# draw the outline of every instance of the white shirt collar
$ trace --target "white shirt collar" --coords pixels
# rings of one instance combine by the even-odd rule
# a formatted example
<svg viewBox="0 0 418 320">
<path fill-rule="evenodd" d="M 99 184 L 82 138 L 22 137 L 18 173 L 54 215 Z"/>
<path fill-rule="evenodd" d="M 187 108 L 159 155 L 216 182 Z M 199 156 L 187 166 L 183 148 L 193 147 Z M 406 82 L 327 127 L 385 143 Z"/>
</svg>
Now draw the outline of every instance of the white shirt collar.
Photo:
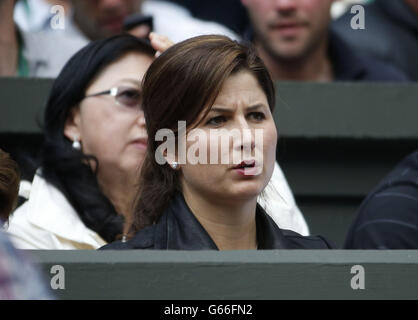
<svg viewBox="0 0 418 320">
<path fill-rule="evenodd" d="M 85 243 L 96 247 L 98 242 L 103 244 L 107 243 L 97 233 L 90 229 L 83 223 L 75 210 L 71 205 L 63 194 L 55 187 L 47 182 L 37 173 L 34 178 L 28 203 L 28 219 L 31 223 L 60 237 L 68 239 L 75 242 Z"/>
</svg>

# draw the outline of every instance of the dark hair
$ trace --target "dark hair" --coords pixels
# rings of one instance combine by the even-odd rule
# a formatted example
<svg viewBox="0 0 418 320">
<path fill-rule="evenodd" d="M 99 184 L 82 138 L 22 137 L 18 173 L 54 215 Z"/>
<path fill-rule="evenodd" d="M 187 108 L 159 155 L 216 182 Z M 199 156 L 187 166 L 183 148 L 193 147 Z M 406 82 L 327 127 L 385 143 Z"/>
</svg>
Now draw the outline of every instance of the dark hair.
<svg viewBox="0 0 418 320">
<path fill-rule="evenodd" d="M 124 218 L 118 214 L 110 201 L 102 192 L 99 187 L 96 175 L 99 165 L 97 159 L 91 155 L 86 155 L 79 151 L 74 149 L 70 140 L 64 136 L 64 127 L 71 110 L 78 105 L 85 96 L 85 92 L 89 85 L 104 68 L 128 52 L 138 52 L 154 57 L 155 51 L 148 42 L 127 34 L 124 34 L 97 41 L 92 42 L 76 53 L 66 64 L 54 83 L 48 100 L 44 116 L 44 126 L 45 142 L 41 151 L 41 158 L 42 176 L 50 183 L 59 189 L 63 193 L 74 208 L 85 225 L 97 233 L 108 242 L 113 241 L 122 234 Z M 95 173 L 87 163 L 92 160 L 96 162 Z"/>
<path fill-rule="evenodd" d="M 10 214 L 16 205 L 19 191 L 20 173 L 19 168 L 17 164 L 7 153 L 0 149 L 0 216 L 1 222 L 7 221 Z"/>
<path fill-rule="evenodd" d="M 143 85 L 143 105 L 148 135 L 148 149 L 142 165 L 139 192 L 136 198 L 131 234 L 151 224 L 156 222 L 176 191 L 181 191 L 178 173 L 168 165 L 159 165 L 155 159 L 155 153 L 159 144 L 154 138 L 159 129 L 165 128 L 177 131 L 178 121 L 182 120 L 189 124 L 195 124 L 199 116 L 203 111 L 208 112 L 216 99 L 226 79 L 230 76 L 242 70 L 249 71 L 257 80 L 266 95 L 271 111 L 275 104 L 275 95 L 273 83 L 265 66 L 252 48 L 243 45 L 224 36 L 218 36 L 213 35 L 195 37 L 179 43 L 170 48 L 152 63 L 144 78 Z"/>
</svg>

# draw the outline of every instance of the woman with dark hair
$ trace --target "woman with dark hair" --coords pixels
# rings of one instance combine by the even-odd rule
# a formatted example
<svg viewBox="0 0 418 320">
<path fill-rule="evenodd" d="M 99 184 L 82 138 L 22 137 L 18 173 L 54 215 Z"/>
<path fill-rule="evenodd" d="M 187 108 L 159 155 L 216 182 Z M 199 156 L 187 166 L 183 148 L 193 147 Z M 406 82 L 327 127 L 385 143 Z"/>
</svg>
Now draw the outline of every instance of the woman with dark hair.
<svg viewBox="0 0 418 320">
<path fill-rule="evenodd" d="M 148 136 L 148 147 L 142 167 L 132 226 L 129 241 L 109 244 L 104 249 L 142 249 L 217 250 L 248 249 L 309 248 L 316 249 L 331 247 L 321 236 L 306 237 L 294 232 L 280 229 L 256 201 L 270 180 L 275 164 L 277 132 L 272 115 L 275 99 L 274 87 L 265 66 L 252 50 L 223 36 L 200 36 L 179 43 L 170 48 L 154 61 L 146 73 L 143 84 L 143 105 Z M 233 141 L 226 146 L 218 143 L 218 139 L 234 130 L 242 134 L 242 138 L 232 135 L 226 139 Z M 210 164 L 204 160 L 210 155 Z M 230 160 L 224 163 L 224 155 Z"/>
<path fill-rule="evenodd" d="M 44 116 L 44 128 L 45 142 L 41 152 L 40 167 L 33 181 L 29 200 L 16 210 L 11 217 L 8 231 L 15 244 L 21 249 L 95 249 L 122 237 L 129 220 L 130 204 L 136 189 L 136 174 L 141 165 L 147 145 L 144 115 L 141 106 L 141 79 L 154 59 L 155 51 L 148 42 L 129 35 L 120 35 L 110 38 L 90 43 L 73 56 L 65 66 L 54 83 L 47 104 Z"/>
</svg>

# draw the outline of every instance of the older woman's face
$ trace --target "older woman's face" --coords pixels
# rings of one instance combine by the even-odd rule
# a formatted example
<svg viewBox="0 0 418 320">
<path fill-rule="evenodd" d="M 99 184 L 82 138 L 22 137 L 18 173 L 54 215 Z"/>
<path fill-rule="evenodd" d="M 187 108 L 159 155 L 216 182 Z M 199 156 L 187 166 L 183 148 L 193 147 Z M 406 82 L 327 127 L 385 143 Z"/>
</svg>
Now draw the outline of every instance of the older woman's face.
<svg viewBox="0 0 418 320">
<path fill-rule="evenodd" d="M 72 141 L 76 135 L 81 142 L 83 154 L 93 155 L 98 159 L 100 166 L 99 170 L 112 170 L 122 172 L 132 172 L 138 168 L 142 162 L 146 149 L 146 141 L 147 137 L 144 116 L 142 109 L 137 107 L 129 107 L 117 101 L 110 95 L 100 95 L 83 99 L 79 106 L 75 108 L 67 121 L 64 133 Z M 120 88 L 140 90 L 140 83 L 146 71 L 152 62 L 152 57 L 137 53 L 128 53 L 108 66 L 98 75 L 85 92 L 86 96 L 108 90 L 112 88 Z M 129 94 L 135 91 L 127 91 L 126 96 L 121 99 L 130 99 Z"/>
<path fill-rule="evenodd" d="M 212 198 L 217 201 L 222 199 L 228 201 L 242 200 L 257 197 L 267 184 L 272 174 L 275 160 L 277 137 L 276 127 L 268 104 L 267 97 L 256 79 L 250 72 L 242 71 L 227 79 L 209 114 L 204 117 L 197 128 L 201 130 L 202 136 L 186 143 L 188 156 L 186 164 L 181 165 L 181 176 L 184 193 L 197 193 L 201 196 Z M 208 164 L 190 164 L 190 156 L 194 154 L 198 155 L 206 149 Z M 221 137 L 234 132 L 242 133 L 237 140 L 236 135 L 232 134 L 226 149 Z M 244 168 L 236 165 L 244 164 L 243 160 L 248 167 Z M 188 139 L 192 138 L 188 132 Z"/>
</svg>

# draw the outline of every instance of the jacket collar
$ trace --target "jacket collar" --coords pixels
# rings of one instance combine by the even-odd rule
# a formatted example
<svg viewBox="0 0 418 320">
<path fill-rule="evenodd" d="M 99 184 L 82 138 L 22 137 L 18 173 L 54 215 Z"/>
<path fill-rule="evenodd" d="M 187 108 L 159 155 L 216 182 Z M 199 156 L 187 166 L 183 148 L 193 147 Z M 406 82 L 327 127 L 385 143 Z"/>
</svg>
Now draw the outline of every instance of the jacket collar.
<svg viewBox="0 0 418 320">
<path fill-rule="evenodd" d="M 58 236 L 75 242 L 88 244 L 97 248 L 98 243 L 103 245 L 107 243 L 94 231 L 86 227 L 79 217 L 77 213 L 62 193 L 55 187 L 43 179 L 40 175 L 39 169 L 34 178 L 32 185 L 29 199 L 27 203 L 28 220 L 33 224 Z"/>
<path fill-rule="evenodd" d="M 328 54 L 330 58 L 333 68 L 335 79 L 337 81 L 346 81 L 359 80 L 363 79 L 368 72 L 368 67 L 366 63 L 363 58 L 356 54 L 356 52 L 339 36 L 331 28 L 329 31 L 329 35 Z"/>
<path fill-rule="evenodd" d="M 191 211 L 187 205 L 182 194 L 178 193 L 155 226 L 154 233 L 154 249 L 185 250 L 218 250 L 217 246 L 203 227 Z M 286 248 L 286 241 L 284 235 L 274 222 L 266 213 L 261 206 L 257 205 L 256 214 L 257 234 L 257 238 L 259 249 L 277 249 Z"/>
</svg>

